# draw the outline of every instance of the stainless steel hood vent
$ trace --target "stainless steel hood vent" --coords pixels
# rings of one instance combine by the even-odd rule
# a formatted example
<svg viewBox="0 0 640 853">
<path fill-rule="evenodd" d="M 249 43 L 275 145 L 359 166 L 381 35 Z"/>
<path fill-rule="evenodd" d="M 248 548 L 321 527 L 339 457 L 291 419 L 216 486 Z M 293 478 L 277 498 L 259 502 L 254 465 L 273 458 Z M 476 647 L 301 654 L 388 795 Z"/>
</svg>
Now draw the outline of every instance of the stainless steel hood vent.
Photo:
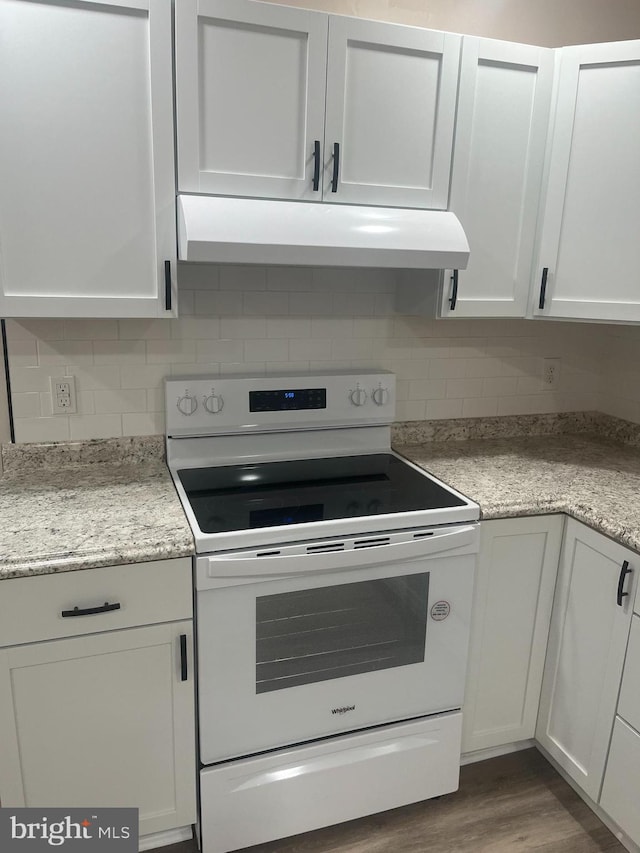
<svg viewBox="0 0 640 853">
<path fill-rule="evenodd" d="M 409 268 L 418 269 L 467 268 L 469 248 L 463 228 L 452 212 L 424 210 L 186 195 L 179 195 L 178 200 L 179 260 L 239 264 L 276 264 L 281 265 Z"/>
</svg>

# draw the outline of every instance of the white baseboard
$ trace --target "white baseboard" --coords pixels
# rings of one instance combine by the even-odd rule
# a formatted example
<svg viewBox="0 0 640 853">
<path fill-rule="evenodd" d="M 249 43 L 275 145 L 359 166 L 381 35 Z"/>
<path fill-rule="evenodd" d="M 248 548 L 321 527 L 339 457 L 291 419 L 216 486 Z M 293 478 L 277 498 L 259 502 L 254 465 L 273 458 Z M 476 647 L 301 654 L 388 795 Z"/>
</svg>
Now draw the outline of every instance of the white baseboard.
<svg viewBox="0 0 640 853">
<path fill-rule="evenodd" d="M 166 846 L 188 840 L 193 839 L 193 829 L 190 824 L 189 826 L 177 828 L 165 831 L 146 835 L 139 838 L 139 851 L 145 851 Z"/>
<path fill-rule="evenodd" d="M 471 752 L 463 753 L 460 762 L 461 766 L 497 757 L 536 746 L 536 742 L 533 738 L 504 745 L 477 750 Z"/>
</svg>

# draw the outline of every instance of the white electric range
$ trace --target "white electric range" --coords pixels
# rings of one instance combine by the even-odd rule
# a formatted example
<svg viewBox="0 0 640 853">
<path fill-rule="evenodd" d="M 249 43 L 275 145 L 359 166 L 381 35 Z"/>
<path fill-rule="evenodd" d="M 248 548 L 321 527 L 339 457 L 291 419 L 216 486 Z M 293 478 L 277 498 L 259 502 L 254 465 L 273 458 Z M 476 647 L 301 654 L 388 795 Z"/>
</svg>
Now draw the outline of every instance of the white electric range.
<svg viewBox="0 0 640 853">
<path fill-rule="evenodd" d="M 200 776 L 200 827 L 203 853 L 222 853 L 456 790 L 458 778 L 462 705 L 475 563 L 479 538 L 479 506 L 390 450 L 390 426 L 395 416 L 395 376 L 382 371 L 259 377 L 194 377 L 166 380 L 167 460 L 196 541 L 195 567 Z"/>
</svg>

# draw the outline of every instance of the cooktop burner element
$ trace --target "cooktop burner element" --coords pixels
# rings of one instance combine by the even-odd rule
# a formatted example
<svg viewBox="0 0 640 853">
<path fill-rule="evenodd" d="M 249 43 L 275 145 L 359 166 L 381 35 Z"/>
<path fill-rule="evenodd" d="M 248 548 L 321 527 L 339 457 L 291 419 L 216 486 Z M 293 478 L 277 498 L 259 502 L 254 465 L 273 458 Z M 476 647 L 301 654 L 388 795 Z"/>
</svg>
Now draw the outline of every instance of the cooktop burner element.
<svg viewBox="0 0 640 853">
<path fill-rule="evenodd" d="M 201 531 L 209 533 L 296 524 L 318 521 L 463 506 L 465 501 L 395 456 L 387 453 L 365 455 L 178 470 L 178 474 Z"/>
</svg>

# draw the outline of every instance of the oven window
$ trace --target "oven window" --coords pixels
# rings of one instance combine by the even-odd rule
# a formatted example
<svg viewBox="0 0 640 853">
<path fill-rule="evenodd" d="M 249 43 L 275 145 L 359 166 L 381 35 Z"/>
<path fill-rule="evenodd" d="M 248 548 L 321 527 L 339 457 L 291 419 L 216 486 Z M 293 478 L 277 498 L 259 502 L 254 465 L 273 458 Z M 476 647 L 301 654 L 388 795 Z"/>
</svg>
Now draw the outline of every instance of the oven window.
<svg viewBox="0 0 640 853">
<path fill-rule="evenodd" d="M 256 694 L 416 663 L 424 662 L 429 574 L 424 573 L 258 597 L 256 601 Z"/>
</svg>

